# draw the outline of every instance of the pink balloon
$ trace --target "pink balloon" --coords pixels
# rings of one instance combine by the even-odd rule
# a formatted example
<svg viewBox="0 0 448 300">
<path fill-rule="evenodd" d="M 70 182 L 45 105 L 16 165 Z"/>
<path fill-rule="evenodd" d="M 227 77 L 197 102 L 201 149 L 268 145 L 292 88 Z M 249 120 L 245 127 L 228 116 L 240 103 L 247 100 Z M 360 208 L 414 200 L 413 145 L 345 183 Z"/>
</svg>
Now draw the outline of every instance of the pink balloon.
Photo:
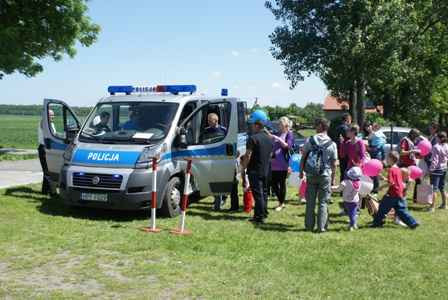
<svg viewBox="0 0 448 300">
<path fill-rule="evenodd" d="M 382 162 L 376 159 L 372 159 L 363 164 L 362 169 L 364 175 L 371 177 L 377 176 L 379 175 L 383 168 L 383 166 Z"/>
<path fill-rule="evenodd" d="M 420 178 L 423 174 L 423 170 L 416 166 L 411 166 L 408 168 L 409 172 L 409 177 L 414 180 Z"/>
<path fill-rule="evenodd" d="M 432 149 L 432 146 L 429 140 L 424 139 L 418 143 L 417 147 L 420 151 L 420 153 L 422 156 L 426 156 L 430 153 Z"/>
</svg>

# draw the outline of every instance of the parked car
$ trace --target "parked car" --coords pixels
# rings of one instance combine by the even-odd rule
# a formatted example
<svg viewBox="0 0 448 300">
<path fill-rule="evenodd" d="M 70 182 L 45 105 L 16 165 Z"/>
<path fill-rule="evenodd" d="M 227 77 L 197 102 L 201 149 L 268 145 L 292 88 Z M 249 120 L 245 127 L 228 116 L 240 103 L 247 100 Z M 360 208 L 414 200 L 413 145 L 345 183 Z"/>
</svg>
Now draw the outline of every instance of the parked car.
<svg viewBox="0 0 448 300">
<path fill-rule="evenodd" d="M 384 148 L 385 153 L 386 157 L 391 150 L 391 148 L 396 151 L 399 151 L 399 145 L 401 140 L 406 136 L 407 136 L 411 129 L 410 128 L 400 127 L 383 127 L 379 130 L 384 133 L 387 139 L 387 143 Z"/>
</svg>

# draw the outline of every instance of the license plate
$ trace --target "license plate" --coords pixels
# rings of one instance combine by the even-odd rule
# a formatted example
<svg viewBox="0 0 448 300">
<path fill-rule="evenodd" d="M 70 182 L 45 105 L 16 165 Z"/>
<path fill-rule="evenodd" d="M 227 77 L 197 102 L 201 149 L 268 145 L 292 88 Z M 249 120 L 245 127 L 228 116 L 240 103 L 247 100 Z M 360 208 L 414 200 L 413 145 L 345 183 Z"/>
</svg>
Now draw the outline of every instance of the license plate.
<svg viewBox="0 0 448 300">
<path fill-rule="evenodd" d="M 95 193 L 81 193 L 81 200 L 90 201 L 107 202 L 108 200 L 107 194 Z"/>
</svg>

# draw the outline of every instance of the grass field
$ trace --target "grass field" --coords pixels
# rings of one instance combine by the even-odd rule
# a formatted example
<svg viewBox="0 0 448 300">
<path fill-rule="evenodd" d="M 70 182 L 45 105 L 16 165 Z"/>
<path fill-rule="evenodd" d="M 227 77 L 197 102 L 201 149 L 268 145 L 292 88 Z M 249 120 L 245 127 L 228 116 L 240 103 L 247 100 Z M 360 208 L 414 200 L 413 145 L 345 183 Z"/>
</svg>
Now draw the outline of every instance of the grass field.
<svg viewBox="0 0 448 300">
<path fill-rule="evenodd" d="M 370 219 L 363 210 L 360 222 L 361 228 L 355 232 L 346 232 L 347 218 L 336 216 L 337 204 L 332 204 L 330 231 L 324 235 L 303 232 L 304 207 L 291 200 L 283 212 L 271 212 L 266 225 L 255 227 L 247 221 L 248 215 L 240 213 L 213 212 L 211 198 L 192 204 L 187 214 L 187 227 L 194 232 L 191 236 L 180 237 L 169 235 L 168 230 L 176 226 L 178 219 L 159 219 L 159 226 L 165 231 L 156 235 L 149 235 L 138 230 L 149 222 L 145 213 L 94 211 L 67 208 L 57 199 L 50 199 L 39 194 L 37 185 L 0 191 L 0 298 L 41 299 L 91 298 L 126 299 L 222 299 L 226 298 L 279 299 L 446 299 L 448 269 L 447 265 L 448 211 L 438 211 L 434 214 L 424 213 L 420 207 L 411 206 L 412 212 L 423 225 L 414 231 L 389 223 L 382 229 L 365 228 Z M 277 203 L 270 201 L 271 208 Z"/>
<path fill-rule="evenodd" d="M 4 147 L 8 147 L 28 149 L 36 149 L 38 141 L 37 140 L 37 128 L 40 121 L 40 116 L 26 116 L 4 115 L 0 115 L 0 146 Z"/>
</svg>

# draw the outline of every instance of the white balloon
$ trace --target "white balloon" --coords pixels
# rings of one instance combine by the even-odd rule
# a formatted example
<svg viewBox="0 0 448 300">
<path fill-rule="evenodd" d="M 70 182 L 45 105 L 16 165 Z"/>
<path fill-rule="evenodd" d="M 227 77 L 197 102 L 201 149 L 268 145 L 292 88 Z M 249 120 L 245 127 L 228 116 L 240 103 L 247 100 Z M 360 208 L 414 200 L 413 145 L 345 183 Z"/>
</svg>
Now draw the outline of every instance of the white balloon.
<svg viewBox="0 0 448 300">
<path fill-rule="evenodd" d="M 300 172 L 292 172 L 289 176 L 288 181 L 288 185 L 291 187 L 297 188 L 298 189 L 300 185 L 301 181 L 300 176 L 299 178 Z"/>
<path fill-rule="evenodd" d="M 372 192 L 373 188 L 373 182 L 371 178 L 367 176 L 363 175 L 360 180 L 360 182 L 361 184 L 359 193 L 361 197 L 364 197 L 368 195 Z"/>
</svg>

